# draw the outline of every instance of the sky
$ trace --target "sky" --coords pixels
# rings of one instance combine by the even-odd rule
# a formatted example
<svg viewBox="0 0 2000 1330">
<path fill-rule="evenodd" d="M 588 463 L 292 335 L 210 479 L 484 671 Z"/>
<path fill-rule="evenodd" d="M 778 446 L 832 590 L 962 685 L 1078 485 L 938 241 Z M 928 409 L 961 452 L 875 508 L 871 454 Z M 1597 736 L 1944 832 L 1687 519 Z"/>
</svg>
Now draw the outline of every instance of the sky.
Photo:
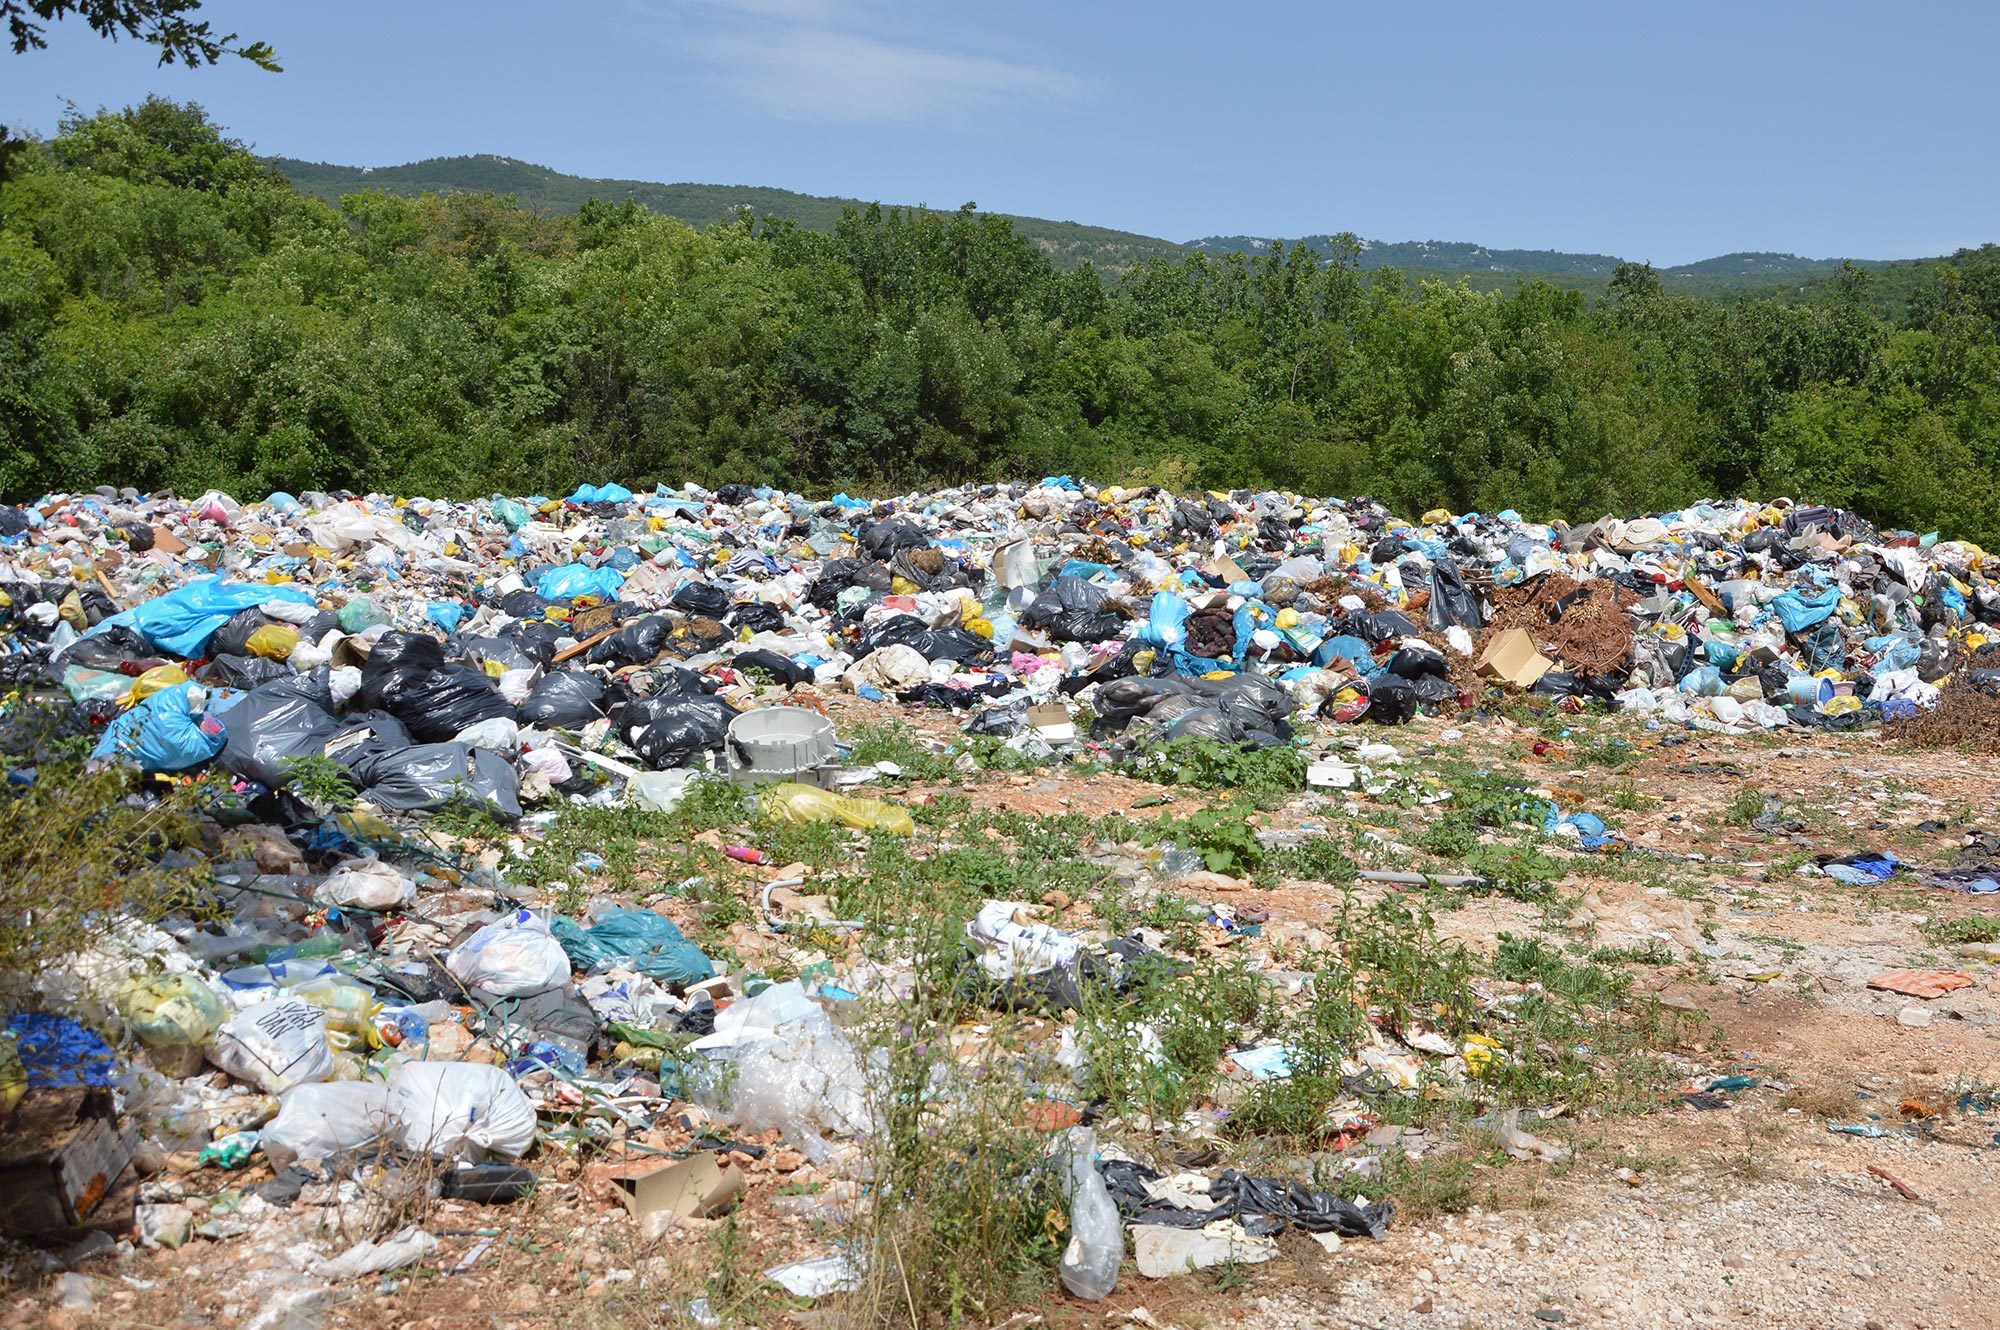
<svg viewBox="0 0 2000 1330">
<path fill-rule="evenodd" d="M 1993 169 L 2000 80 L 1991 77 L 2000 6 L 1978 0 L 1877 3 L 1677 0 L 1673 5 L 1272 0 L 1260 6 L 1095 0 L 608 0 L 570 4 L 453 0 L 278 5 L 208 0 L 201 11 L 218 29 L 273 43 L 286 72 L 271 75 L 238 60 L 196 71 L 160 68 L 145 46 L 99 40 L 75 20 L 51 25 L 48 51 L 0 55 L 0 123 L 52 134 L 65 108 L 131 105 L 150 93 L 202 103 L 227 130 L 264 153 L 361 166 L 485 151 L 591 177 L 775 186 L 809 193 L 1074 220 L 1183 241 L 1219 233 L 1285 237 L 1343 231 L 1388 241 L 1432 239 L 1599 253 L 1669 265 L 1745 249 L 1873 259 L 1915 257 L 2000 239 L 2000 172 Z"/>
</svg>

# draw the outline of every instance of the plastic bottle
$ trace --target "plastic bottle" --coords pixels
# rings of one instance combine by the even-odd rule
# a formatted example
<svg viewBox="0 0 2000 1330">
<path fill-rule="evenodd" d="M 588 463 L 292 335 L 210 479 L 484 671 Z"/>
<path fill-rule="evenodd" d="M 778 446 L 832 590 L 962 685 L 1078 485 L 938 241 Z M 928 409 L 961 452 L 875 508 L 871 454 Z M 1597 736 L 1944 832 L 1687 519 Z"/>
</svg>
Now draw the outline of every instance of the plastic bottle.
<svg viewBox="0 0 2000 1330">
<path fill-rule="evenodd" d="M 1123 1227 L 1113 1200 L 1095 1164 L 1096 1148 L 1093 1130 L 1077 1126 L 1067 1133 L 1067 1153 L 1072 1185 L 1070 1216 L 1071 1239 L 1060 1261 L 1060 1281 L 1073 1296 L 1089 1300 L 1103 1299 L 1115 1289 L 1123 1252 Z"/>
</svg>

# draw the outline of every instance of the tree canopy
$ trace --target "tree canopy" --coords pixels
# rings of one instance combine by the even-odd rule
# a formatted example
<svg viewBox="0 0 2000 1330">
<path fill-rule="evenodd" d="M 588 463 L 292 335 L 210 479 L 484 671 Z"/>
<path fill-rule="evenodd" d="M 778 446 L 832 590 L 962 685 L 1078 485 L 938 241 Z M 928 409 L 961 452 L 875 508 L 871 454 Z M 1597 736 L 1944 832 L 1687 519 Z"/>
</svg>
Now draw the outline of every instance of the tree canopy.
<svg viewBox="0 0 2000 1330">
<path fill-rule="evenodd" d="M 565 491 L 582 480 L 764 480 L 819 492 L 1067 472 L 1180 487 L 1262 486 L 1381 497 L 1407 511 L 1515 508 L 1540 517 L 1671 508 L 1710 494 L 1787 494 L 1851 507 L 1886 525 L 2000 541 L 2000 249 L 1960 251 L 1890 320 L 1873 313 L 1858 269 L 1816 304 L 1712 301 L 1669 294 L 1645 267 L 1620 269 L 1601 302 L 1533 280 L 1501 294 L 1358 267 L 1351 243 L 1141 262 L 1107 285 L 1090 267 L 1062 273 L 1004 219 L 976 212 L 851 208 L 829 234 L 745 218 L 699 230 L 626 201 L 592 202 L 572 216 L 542 215 L 494 195 L 305 197 L 192 106 L 155 100 L 121 111 L 69 116 L 49 142 L 28 144 L 0 192 L 0 491 L 16 499 L 59 486 L 383 489 L 440 494 Z"/>
<path fill-rule="evenodd" d="M 274 73 L 281 71 L 275 50 L 265 42 L 243 42 L 237 33 L 217 34 L 210 22 L 196 18 L 203 0 L 0 0 L 0 19 L 4 19 L 15 54 L 48 48 L 48 24 L 72 16 L 80 18 L 96 35 L 115 41 L 124 36 L 158 48 L 161 65 L 182 64 L 191 69 L 218 63 L 225 55 L 240 57 Z"/>
</svg>

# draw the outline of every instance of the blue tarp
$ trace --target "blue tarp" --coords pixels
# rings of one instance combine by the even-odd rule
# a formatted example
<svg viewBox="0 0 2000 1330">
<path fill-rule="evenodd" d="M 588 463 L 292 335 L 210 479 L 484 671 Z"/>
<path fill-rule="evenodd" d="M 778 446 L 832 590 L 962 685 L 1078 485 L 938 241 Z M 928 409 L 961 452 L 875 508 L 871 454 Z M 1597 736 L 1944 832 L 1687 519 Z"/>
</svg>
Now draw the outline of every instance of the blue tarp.
<svg viewBox="0 0 2000 1330">
<path fill-rule="evenodd" d="M 130 626 L 157 649 L 188 660 L 203 655 L 213 634 L 237 612 L 277 601 L 309 605 L 316 603 L 310 593 L 293 586 L 256 583 L 226 584 L 222 573 L 198 580 L 104 620 L 90 631 L 94 634 L 114 626 Z"/>
</svg>

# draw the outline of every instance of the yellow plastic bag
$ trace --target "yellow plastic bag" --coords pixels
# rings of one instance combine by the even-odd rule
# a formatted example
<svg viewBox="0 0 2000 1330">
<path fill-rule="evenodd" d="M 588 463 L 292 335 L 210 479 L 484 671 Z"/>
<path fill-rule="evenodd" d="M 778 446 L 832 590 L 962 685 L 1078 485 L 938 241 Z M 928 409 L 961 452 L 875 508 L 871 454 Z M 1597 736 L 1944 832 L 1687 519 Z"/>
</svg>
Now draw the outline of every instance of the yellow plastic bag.
<svg viewBox="0 0 2000 1330">
<path fill-rule="evenodd" d="M 760 804 L 763 815 L 773 821 L 785 824 L 800 825 L 812 823 L 837 822 L 856 830 L 880 830 L 896 834 L 913 834 L 916 825 L 907 810 L 880 800 L 846 797 L 793 782 L 784 782 L 771 787 L 762 794 Z"/>
<path fill-rule="evenodd" d="M 299 645 L 301 635 L 294 629 L 285 625 L 268 624 L 254 630 L 247 639 L 247 650 L 253 655 L 280 662 L 286 660 Z"/>
<path fill-rule="evenodd" d="M 117 992 L 116 1002 L 120 1015 L 142 1043 L 155 1047 L 207 1044 L 228 1017 L 220 998 L 203 982 L 186 974 L 166 974 L 130 981 Z"/>
<path fill-rule="evenodd" d="M 133 706 L 154 694 L 176 685 L 189 682 L 190 678 L 180 666 L 175 664 L 165 664 L 150 669 L 141 674 L 133 685 L 125 700 L 127 706 Z"/>
</svg>

